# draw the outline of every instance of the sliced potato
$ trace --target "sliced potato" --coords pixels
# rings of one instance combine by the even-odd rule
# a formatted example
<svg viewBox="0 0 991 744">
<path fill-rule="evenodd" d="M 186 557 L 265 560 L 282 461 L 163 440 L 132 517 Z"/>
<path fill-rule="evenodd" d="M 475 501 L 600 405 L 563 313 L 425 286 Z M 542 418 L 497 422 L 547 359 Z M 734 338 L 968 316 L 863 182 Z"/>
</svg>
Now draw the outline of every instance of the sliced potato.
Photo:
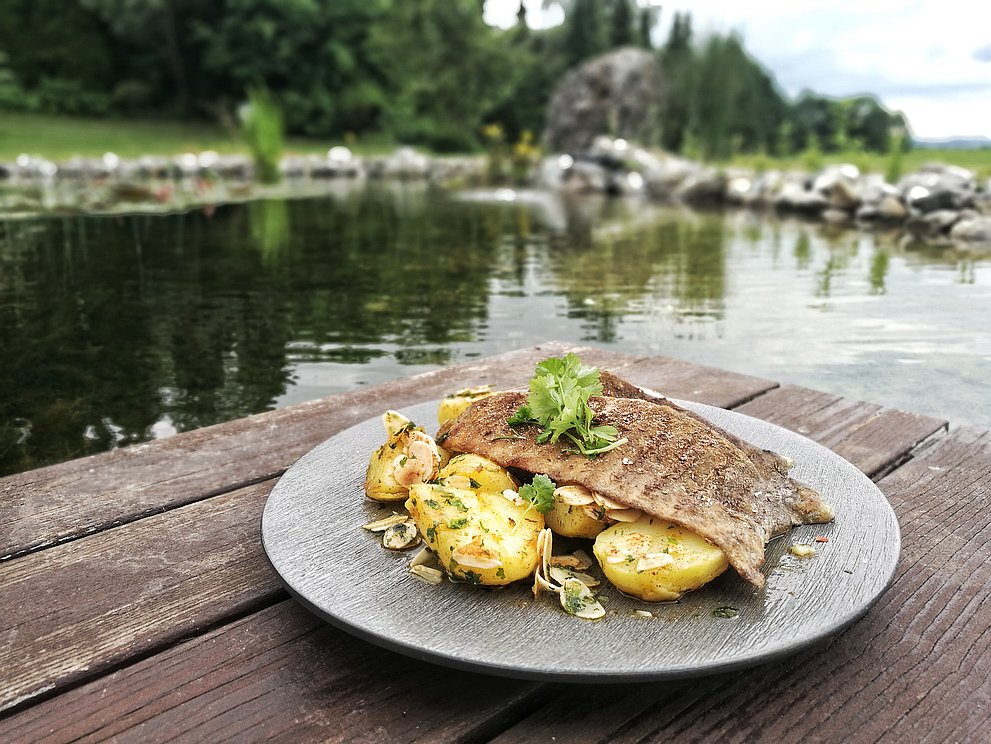
<svg viewBox="0 0 991 744">
<path fill-rule="evenodd" d="M 447 487 L 434 483 L 412 485 L 406 506 L 428 545 L 451 576 L 478 585 L 497 586 L 528 577 L 534 570 L 538 561 L 537 537 L 545 524 L 540 513 L 515 504 L 498 492 Z"/>
<path fill-rule="evenodd" d="M 475 401 L 488 396 L 493 392 L 490 385 L 484 385 L 460 390 L 447 396 L 441 401 L 438 411 L 438 422 L 442 425 L 447 421 L 457 417 Z"/>
<path fill-rule="evenodd" d="M 604 516 L 604 511 L 594 504 L 590 507 L 586 505 L 567 505 L 555 497 L 554 508 L 544 515 L 546 524 L 556 534 L 567 537 L 594 538 L 609 526 Z"/>
<path fill-rule="evenodd" d="M 607 509 L 598 502 L 599 497 L 587 488 L 579 485 L 564 485 L 554 489 L 554 506 L 545 516 L 546 525 L 557 534 L 568 537 L 594 538 L 612 522 L 607 517 Z"/>
<path fill-rule="evenodd" d="M 410 485 L 415 482 L 424 482 L 435 477 L 439 469 L 444 466 L 449 458 L 449 454 L 435 443 L 431 437 L 407 418 L 394 411 L 386 411 L 381 420 L 389 438 L 371 456 L 365 477 L 365 493 L 371 499 L 384 502 L 401 501 L 407 498 Z"/>
<path fill-rule="evenodd" d="M 499 493 L 508 489 L 516 489 L 517 485 L 506 470 L 491 460 L 475 454 L 460 454 L 451 458 L 448 462 L 440 471 L 437 478 L 441 485 L 477 491 L 483 491 Z"/>
<path fill-rule="evenodd" d="M 686 592 L 699 587 L 720 575 L 729 565 L 723 552 L 699 536 L 673 524 L 645 515 L 635 522 L 620 522 L 601 532 L 595 540 L 593 552 L 607 579 L 623 592 L 647 601 L 668 601 L 677 599 Z"/>
</svg>

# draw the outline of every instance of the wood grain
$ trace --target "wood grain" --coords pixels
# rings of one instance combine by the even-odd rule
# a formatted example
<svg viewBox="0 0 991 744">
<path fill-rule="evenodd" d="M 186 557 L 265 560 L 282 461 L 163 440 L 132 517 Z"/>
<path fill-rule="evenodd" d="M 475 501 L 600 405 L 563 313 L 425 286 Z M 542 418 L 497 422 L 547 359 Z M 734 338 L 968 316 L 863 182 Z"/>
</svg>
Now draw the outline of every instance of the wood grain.
<svg viewBox="0 0 991 744">
<path fill-rule="evenodd" d="M 105 529 L 279 475 L 300 456 L 326 438 L 383 410 L 437 398 L 460 387 L 487 382 L 499 387 L 524 387 L 538 360 L 574 349 L 588 362 L 627 375 L 638 382 L 664 389 L 667 394 L 725 407 L 740 398 L 755 395 L 775 385 L 769 381 L 669 360 L 644 359 L 606 350 L 549 343 L 469 363 L 233 421 L 0 479 L 0 560 Z"/>
<path fill-rule="evenodd" d="M 112 739 L 119 742 L 312 740 L 378 742 L 454 742 L 487 738 L 541 704 L 537 685 L 442 669 L 393 654 L 337 631 L 290 601 L 286 601 L 72 690 L 0 722 L 0 740 L 15 742 L 88 742 Z"/>
<path fill-rule="evenodd" d="M 739 407 L 737 411 L 789 428 L 822 444 L 856 465 L 869 476 L 876 477 L 905 460 L 917 446 L 947 429 L 947 422 L 919 414 L 906 412 L 793 385 L 783 385 Z"/>
<path fill-rule="evenodd" d="M 271 485 L 269 481 L 73 542 L 0 564 L 0 596 L 5 610 L 0 615 L 0 710 L 101 672 L 130 658 L 150 651 L 283 595 L 258 545 L 258 521 Z"/>
<path fill-rule="evenodd" d="M 636 742 L 676 738 L 680 742 L 818 741 L 983 742 L 991 725 L 991 604 L 986 586 L 991 585 L 991 433 L 961 428 L 880 482 L 902 520 L 903 556 L 894 584 L 866 617 L 823 646 L 786 660 L 736 675 L 722 675 L 685 684 L 658 684 L 599 689 L 560 687 L 553 702 L 496 738 L 497 742 L 548 740 L 583 742 Z"/>
</svg>

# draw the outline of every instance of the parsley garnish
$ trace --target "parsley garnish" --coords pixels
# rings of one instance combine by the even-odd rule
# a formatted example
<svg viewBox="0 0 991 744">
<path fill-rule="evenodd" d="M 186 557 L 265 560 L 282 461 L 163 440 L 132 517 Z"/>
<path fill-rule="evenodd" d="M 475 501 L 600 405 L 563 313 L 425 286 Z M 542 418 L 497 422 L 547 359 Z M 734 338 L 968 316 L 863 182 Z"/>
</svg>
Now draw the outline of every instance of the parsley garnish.
<svg viewBox="0 0 991 744">
<path fill-rule="evenodd" d="M 537 443 L 556 443 L 563 437 L 574 445 L 573 450 L 590 457 L 610 450 L 628 441 L 618 438 L 618 429 L 609 425 L 594 425 L 594 413 L 588 405 L 589 397 L 603 393 L 598 368 L 583 364 L 577 355 L 570 353 L 563 358 L 549 358 L 539 363 L 530 381 L 528 399 L 507 422 L 511 426 L 536 424 L 544 428 L 536 439 Z"/>
<path fill-rule="evenodd" d="M 519 496 L 531 503 L 528 509 L 533 508 L 544 515 L 552 510 L 554 505 L 554 492 L 557 486 L 547 475 L 539 474 L 533 477 L 532 482 L 521 487 L 519 491 Z"/>
<path fill-rule="evenodd" d="M 467 525 L 469 519 L 465 518 L 460 518 L 447 521 L 447 526 L 452 529 L 460 529 Z"/>
</svg>

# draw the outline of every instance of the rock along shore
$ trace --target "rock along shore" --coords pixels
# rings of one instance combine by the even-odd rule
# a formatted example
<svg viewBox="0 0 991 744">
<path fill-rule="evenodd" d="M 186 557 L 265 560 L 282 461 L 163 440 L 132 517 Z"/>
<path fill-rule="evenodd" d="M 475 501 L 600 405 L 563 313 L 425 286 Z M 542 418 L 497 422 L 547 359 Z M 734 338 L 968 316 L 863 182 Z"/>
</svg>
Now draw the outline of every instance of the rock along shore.
<svg viewBox="0 0 991 744">
<path fill-rule="evenodd" d="M 533 172 L 530 185 L 546 189 L 636 196 L 695 207 L 732 206 L 794 214 L 840 226 L 901 228 L 919 239 L 991 247 L 991 179 L 981 184 L 973 172 L 952 165 L 930 164 L 890 185 L 878 174 L 863 174 L 852 164 L 831 165 L 817 173 L 719 168 L 632 145 L 624 140 L 599 137 L 587 151 L 547 156 Z M 126 161 L 111 153 L 95 159 L 74 159 L 60 164 L 24 154 L 11 163 L 0 163 L 0 215 L 83 212 L 165 211 L 274 195 L 271 187 L 256 185 L 251 160 L 245 156 L 202 152 L 170 157 L 144 157 Z M 433 157 L 405 147 L 386 155 L 362 158 L 343 147 L 332 147 L 325 156 L 288 156 L 280 163 L 286 186 L 277 195 L 307 194 L 307 186 L 332 179 L 374 179 L 427 181 L 454 188 L 485 183 L 486 162 L 483 156 Z"/>
</svg>

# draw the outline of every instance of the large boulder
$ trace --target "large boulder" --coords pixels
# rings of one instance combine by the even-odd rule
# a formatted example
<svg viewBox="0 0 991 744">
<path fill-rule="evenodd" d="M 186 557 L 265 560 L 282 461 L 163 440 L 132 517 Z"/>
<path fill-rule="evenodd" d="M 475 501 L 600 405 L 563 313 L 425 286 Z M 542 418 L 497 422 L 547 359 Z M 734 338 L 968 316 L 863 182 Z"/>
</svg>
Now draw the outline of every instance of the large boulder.
<svg viewBox="0 0 991 744">
<path fill-rule="evenodd" d="M 581 153 L 591 147 L 597 136 L 604 134 L 648 144 L 654 141 L 658 126 L 662 87 L 661 76 L 655 56 L 646 50 L 638 48 L 621 48 L 587 61 L 567 73 L 552 94 L 548 107 L 545 134 L 548 149 L 555 152 Z"/>
</svg>

